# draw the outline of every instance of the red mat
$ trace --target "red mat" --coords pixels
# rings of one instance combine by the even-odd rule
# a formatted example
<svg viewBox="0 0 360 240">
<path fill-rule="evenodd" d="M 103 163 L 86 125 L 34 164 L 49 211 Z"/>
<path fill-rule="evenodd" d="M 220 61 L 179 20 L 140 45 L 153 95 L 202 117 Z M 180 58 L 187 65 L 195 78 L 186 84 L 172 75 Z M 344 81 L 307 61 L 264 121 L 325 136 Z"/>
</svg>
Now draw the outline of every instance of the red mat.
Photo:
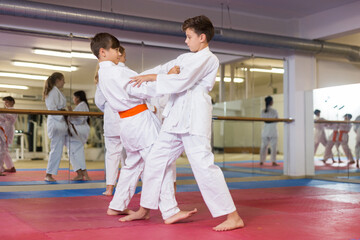
<svg viewBox="0 0 360 240">
<path fill-rule="evenodd" d="M 6 176 L 1 176 L 0 178 L 0 182 L 12 182 L 33 181 L 44 181 L 45 174 L 46 174 L 45 170 L 40 170 L 42 171 L 18 171 L 15 173 L 6 173 L 5 172 Z M 69 171 L 67 170 L 59 170 L 57 175 L 53 175 L 56 180 L 68 180 L 73 178 L 77 175 L 76 173 L 71 171 L 70 174 L 70 179 L 69 176 Z M 100 171 L 88 171 L 89 177 L 93 180 L 103 180 L 105 179 L 105 175 L 103 170 L 98 170 Z"/>
<path fill-rule="evenodd" d="M 198 213 L 184 223 L 169 225 L 163 224 L 159 211 L 152 211 L 150 220 L 120 223 L 117 216 L 109 216 L 105 214 L 110 198 L 104 196 L 28 199 L 20 199 L 0 200 L 0 218 L 2 219 L 0 235 L 0 240 L 17 239 L 50 239 L 55 240 L 78 239 L 90 240 L 107 239 L 160 239 L 183 240 L 197 239 L 201 240 L 224 239 L 262 240 L 267 239 L 317 240 L 322 239 L 360 239 L 360 231 L 358 225 L 360 221 L 360 193 L 313 187 L 285 187 L 277 188 L 233 190 L 231 192 L 240 214 L 245 221 L 246 227 L 233 231 L 220 233 L 212 231 L 212 227 L 223 221 L 224 217 L 213 219 L 207 209 L 199 192 L 191 192 L 177 193 L 177 198 L 181 209 L 187 209 L 198 208 Z M 140 195 L 135 195 L 130 205 L 131 209 L 137 209 Z"/>
</svg>

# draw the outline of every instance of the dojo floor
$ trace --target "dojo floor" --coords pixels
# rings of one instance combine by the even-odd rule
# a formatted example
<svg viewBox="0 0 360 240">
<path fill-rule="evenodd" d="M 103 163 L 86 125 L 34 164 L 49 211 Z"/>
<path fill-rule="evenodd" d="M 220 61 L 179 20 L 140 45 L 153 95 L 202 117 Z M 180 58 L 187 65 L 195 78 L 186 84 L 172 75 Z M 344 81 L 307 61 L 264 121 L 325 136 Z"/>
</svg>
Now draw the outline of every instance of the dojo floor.
<svg viewBox="0 0 360 240">
<path fill-rule="evenodd" d="M 281 180 L 246 182 L 229 182 L 228 184 L 239 212 L 246 224 L 245 228 L 227 232 L 215 232 L 210 229 L 224 219 L 224 217 L 213 219 L 206 207 L 196 185 L 192 184 L 179 184 L 176 195 L 179 205 L 182 209 L 198 208 L 198 213 L 190 219 L 182 223 L 167 225 L 163 224 L 159 211 L 152 211 L 150 220 L 124 223 L 120 223 L 117 216 L 109 216 L 105 214 L 110 198 L 101 195 L 104 189 L 100 188 L 57 190 L 4 192 L 0 193 L 0 213 L 1 225 L 0 240 L 17 239 L 37 240 L 44 239 L 54 240 L 79 239 L 93 240 L 104 239 L 167 239 L 179 240 L 200 239 L 208 240 L 217 239 L 260 239 L 296 239 L 303 240 L 336 239 L 343 240 L 360 239 L 360 184 L 346 183 L 307 179 L 296 179 L 294 180 Z M 140 195 L 136 194 L 130 204 L 130 209 L 136 209 L 139 204 Z"/>
</svg>

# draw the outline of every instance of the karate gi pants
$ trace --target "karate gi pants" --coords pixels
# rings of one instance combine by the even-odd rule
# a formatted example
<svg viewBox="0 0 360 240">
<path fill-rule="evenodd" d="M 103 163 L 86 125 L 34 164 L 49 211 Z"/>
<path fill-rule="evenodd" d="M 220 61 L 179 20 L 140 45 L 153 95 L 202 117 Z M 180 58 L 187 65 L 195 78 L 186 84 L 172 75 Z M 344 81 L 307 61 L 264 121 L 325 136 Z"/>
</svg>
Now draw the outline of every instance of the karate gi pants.
<svg viewBox="0 0 360 240">
<path fill-rule="evenodd" d="M 324 132 L 320 132 L 322 133 L 318 133 L 318 136 L 315 136 L 314 149 L 314 154 L 315 154 L 320 143 L 325 147 L 326 147 L 327 143 L 326 137 Z"/>
<path fill-rule="evenodd" d="M 67 148 L 70 161 L 71 164 L 74 172 L 78 171 L 79 170 L 85 170 L 86 168 L 85 155 L 84 150 L 84 146 L 83 142 L 73 137 L 68 137 L 66 141 Z"/>
<path fill-rule="evenodd" d="M 109 206 L 110 209 L 121 211 L 125 210 L 128 206 L 129 203 L 135 192 L 138 181 L 143 172 L 144 168 L 151 146 L 144 149 L 134 152 L 127 151 L 127 157 L 125 161 L 125 165 L 121 169 L 121 170 L 117 186 L 116 187 L 115 194 Z M 180 211 L 177 207 L 177 203 L 173 196 L 174 196 L 174 192 L 172 192 L 172 196 L 166 196 L 176 202 L 175 203 L 171 202 L 171 204 L 164 206 L 162 213 L 164 220 L 174 215 Z M 170 173 L 171 177 L 173 176 L 170 168 Z M 171 185 L 173 188 L 173 181 L 171 181 Z M 142 189 L 144 190 L 144 186 Z"/>
<path fill-rule="evenodd" d="M 13 167 L 14 167 L 14 165 L 9 152 L 8 149 L 8 144 L 6 142 L 2 141 L 0 143 L 0 172 L 4 170 L 4 164 L 7 166 L 5 167 L 9 169 Z"/>
<path fill-rule="evenodd" d="M 214 164 L 214 157 L 211 151 L 210 140 L 206 137 L 187 134 L 178 134 L 161 131 L 156 141 L 153 146 L 145 164 L 145 168 L 143 182 L 143 187 L 140 205 L 145 208 L 156 209 L 159 207 L 162 213 L 169 209 L 177 207 L 177 203 L 175 199 L 173 181 L 173 174 L 171 165 L 181 154 L 185 150 L 193 172 L 204 200 L 213 217 L 226 215 L 235 211 L 236 209 L 228 188 L 226 184 L 224 176 L 220 168 Z"/>
<path fill-rule="evenodd" d="M 357 130 L 356 134 L 356 138 L 355 153 L 356 159 L 359 160 L 360 156 L 360 126 Z"/>
<path fill-rule="evenodd" d="M 119 164 L 121 164 L 122 168 L 125 164 L 126 155 L 119 136 L 113 136 L 109 137 L 105 136 L 105 146 L 106 150 L 105 157 L 105 161 L 106 181 L 106 185 L 115 185 L 116 182 L 118 177 L 119 171 Z"/>
<path fill-rule="evenodd" d="M 51 140 L 50 147 L 50 151 L 47 169 L 46 172 L 48 174 L 57 175 L 62 155 L 63 149 L 65 142 L 66 135 L 59 134 L 57 135 L 53 134 L 52 138 L 49 139 Z"/>
<path fill-rule="evenodd" d="M 264 163 L 266 160 L 268 145 L 270 144 L 271 153 L 271 157 L 270 158 L 272 163 L 276 162 L 277 144 L 277 137 L 262 137 L 262 142 L 260 152 L 260 162 Z"/>
</svg>

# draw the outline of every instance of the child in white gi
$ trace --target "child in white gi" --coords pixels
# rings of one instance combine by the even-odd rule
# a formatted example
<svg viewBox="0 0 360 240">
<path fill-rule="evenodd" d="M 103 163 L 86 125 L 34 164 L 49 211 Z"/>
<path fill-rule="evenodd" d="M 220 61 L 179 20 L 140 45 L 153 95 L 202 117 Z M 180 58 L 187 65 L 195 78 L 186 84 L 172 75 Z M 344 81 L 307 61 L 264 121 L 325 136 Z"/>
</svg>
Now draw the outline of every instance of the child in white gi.
<svg viewBox="0 0 360 240">
<path fill-rule="evenodd" d="M 160 122 L 152 112 L 147 109 L 144 99 L 153 97 L 155 92 L 155 85 L 141 88 L 132 88 L 129 84 L 130 77 L 137 74 L 125 66 L 118 65 L 120 54 L 119 49 L 120 43 L 115 37 L 107 33 L 100 33 L 95 35 L 91 42 L 91 49 L 94 54 L 99 60 L 99 81 L 98 86 L 111 108 L 115 111 L 119 112 L 120 118 L 120 137 L 127 154 L 125 164 L 121 169 L 121 171 L 114 197 L 110 203 L 107 213 L 109 215 L 127 214 L 132 213 L 127 207 L 135 191 L 139 178 L 143 171 L 144 165 L 150 149 L 157 137 L 160 126 Z M 182 212 L 177 207 L 170 204 L 171 208 L 165 205 L 162 212 L 164 220 L 174 215 Z M 170 197 L 164 196 L 165 200 Z"/>
<path fill-rule="evenodd" d="M 12 144 L 14 136 L 15 130 L 15 123 L 17 118 L 17 114 L 0 114 L 0 135 L 2 136 L 0 142 L 0 175 L 2 175 L 1 172 L 8 172 L 12 173 L 16 172 L 16 170 L 13 162 L 8 150 L 9 145 Z M 12 96 L 7 96 L 2 99 L 4 102 L 4 107 L 8 109 L 14 109 L 15 100 Z M 6 165 L 7 169 L 4 168 L 4 164 Z"/>
<path fill-rule="evenodd" d="M 356 163 L 356 167 L 359 168 L 360 151 L 360 123 L 355 123 L 354 126 L 354 130 L 356 134 L 356 140 L 355 151 Z M 356 117 L 355 121 L 360 121 L 360 115 Z"/>
<path fill-rule="evenodd" d="M 108 196 L 113 196 L 114 187 L 119 173 L 119 166 L 120 162 L 122 166 L 126 165 L 124 163 L 126 156 L 125 150 L 121 142 L 120 135 L 120 117 L 118 112 L 114 111 L 106 100 L 99 87 L 97 86 L 95 94 L 95 103 L 100 110 L 104 113 L 104 123 L 103 125 L 106 151 L 105 156 L 106 187 L 106 191 L 102 194 Z M 125 49 L 121 46 L 119 46 L 119 50 L 121 54 L 118 64 L 123 65 L 126 60 L 126 54 Z M 98 70 L 97 68 L 95 79 L 95 82 L 98 86 Z"/>
<path fill-rule="evenodd" d="M 331 158 L 333 163 L 337 163 L 336 162 L 334 159 L 334 157 L 332 151 L 333 146 L 337 143 L 338 136 L 338 132 L 339 124 L 337 123 L 332 123 L 327 125 L 327 129 L 329 129 L 333 130 L 333 131 L 328 138 L 327 143 L 326 145 L 323 159 L 321 161 L 325 163 L 326 165 L 326 161 L 330 158 Z"/>
<path fill-rule="evenodd" d="M 47 128 L 48 136 L 51 140 L 50 147 L 50 151 L 47 169 L 46 172 L 45 181 L 53 182 L 56 181 L 52 176 L 57 174 L 60 163 L 67 133 L 68 128 L 63 115 L 48 115 L 47 122 Z M 54 72 L 45 82 L 43 96 L 48 110 L 66 110 L 66 98 L 59 89 L 62 89 L 65 83 L 64 75 L 58 72 Z"/>
<path fill-rule="evenodd" d="M 277 146 L 277 140 L 278 138 L 277 133 L 276 122 L 265 122 L 262 132 L 262 142 L 260 152 L 260 165 L 263 165 L 266 159 L 267 152 L 268 146 L 270 143 L 271 154 L 271 158 L 272 166 L 279 166 L 276 162 Z M 273 97 L 269 96 L 265 98 L 265 103 L 266 107 L 265 108 L 261 113 L 261 117 L 264 118 L 278 118 L 278 114 L 276 110 L 271 107 L 273 104 Z"/>
<path fill-rule="evenodd" d="M 321 143 L 325 148 L 327 143 L 325 131 L 326 124 L 324 123 L 317 123 L 315 122 L 314 127 L 315 125 L 314 142 L 314 156 L 320 143 Z M 325 120 L 325 119 L 320 117 L 320 115 L 321 111 L 317 109 L 314 111 L 315 117 L 315 121 L 319 120 Z"/>
<path fill-rule="evenodd" d="M 348 145 L 349 137 L 349 133 L 352 127 L 352 124 L 348 122 L 351 120 L 352 116 L 352 115 L 348 113 L 344 115 L 344 123 L 340 123 L 339 128 L 339 132 L 338 141 L 340 144 L 349 162 L 349 164 L 351 164 L 355 163 L 352 153 Z"/>
<path fill-rule="evenodd" d="M 163 208 L 160 204 L 163 200 L 161 194 L 168 192 L 167 197 L 174 197 L 171 171 L 167 171 L 171 165 L 181 154 L 185 150 L 202 195 L 213 217 L 227 215 L 227 220 L 215 227 L 215 231 L 225 231 L 243 227 L 244 223 L 238 214 L 221 170 L 214 162 L 214 157 L 211 151 L 210 140 L 211 136 L 212 106 L 211 98 L 208 93 L 213 87 L 219 64 L 217 57 L 209 50 L 208 43 L 214 35 L 214 28 L 210 20 L 205 16 L 199 16 L 185 20 L 182 28 L 186 35 L 186 42 L 191 52 L 183 54 L 176 59 L 154 69 L 169 69 L 174 66 L 180 66 L 180 74 L 167 75 L 163 74 L 154 74 L 139 76 L 132 78 L 135 86 L 147 81 L 156 81 L 156 90 L 158 95 L 171 94 L 168 102 L 163 113 L 164 121 L 159 136 L 154 145 L 145 164 L 142 195 L 141 194 L 140 210 L 119 220 L 128 221 L 148 218 L 150 209 Z M 174 223 L 194 213 L 196 210 L 183 214 L 178 214 L 166 220 L 166 224 Z M 168 206 L 176 202 L 169 199 Z"/>
<path fill-rule="evenodd" d="M 77 176 L 72 179 L 73 181 L 84 180 L 91 180 L 88 174 L 86 167 L 84 148 L 84 144 L 86 144 L 89 134 L 90 129 L 88 116 L 70 116 L 67 118 L 71 135 L 67 135 L 66 142 L 67 149 L 68 151 L 68 155 L 74 171 L 77 173 Z M 73 111 L 89 112 L 89 107 L 86 96 L 85 92 L 81 90 L 73 93 L 73 101 L 76 106 Z M 71 110 L 70 106 L 68 110 Z"/>
</svg>

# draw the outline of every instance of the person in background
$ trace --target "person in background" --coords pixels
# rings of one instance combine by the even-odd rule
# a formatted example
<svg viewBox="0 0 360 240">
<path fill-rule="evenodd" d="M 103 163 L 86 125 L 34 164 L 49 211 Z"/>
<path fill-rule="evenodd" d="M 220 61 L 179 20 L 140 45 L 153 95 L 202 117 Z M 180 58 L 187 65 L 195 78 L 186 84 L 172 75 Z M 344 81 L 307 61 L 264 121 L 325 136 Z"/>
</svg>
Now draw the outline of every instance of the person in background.
<svg viewBox="0 0 360 240">
<path fill-rule="evenodd" d="M 50 151 L 47 168 L 46 172 L 45 181 L 53 182 L 57 181 L 53 177 L 53 175 L 57 175 L 61 159 L 66 137 L 68 133 L 68 128 L 65 119 L 63 115 L 48 115 L 47 122 L 47 130 L 48 136 L 51 142 L 50 145 Z M 52 110 L 59 111 L 66 109 L 66 99 L 60 90 L 64 87 L 65 81 L 64 75 L 59 72 L 54 72 L 45 82 L 43 94 L 43 98 L 45 101 L 46 106 L 48 110 Z"/>
<path fill-rule="evenodd" d="M 73 181 L 84 180 L 91 180 L 88 174 L 86 167 L 84 148 L 84 144 L 86 144 L 90 131 L 89 120 L 89 116 L 70 116 L 67 118 L 68 122 L 68 126 L 70 130 L 71 135 L 67 135 L 66 139 L 66 143 L 68 151 L 68 155 L 74 171 L 77 173 L 77 176 L 72 179 Z M 74 92 L 73 97 L 73 101 L 76 106 L 73 111 L 89 112 L 89 107 L 85 91 L 81 91 Z M 68 109 L 71 110 L 71 107 Z"/>
<path fill-rule="evenodd" d="M 320 143 L 325 147 L 326 147 L 327 141 L 325 131 L 325 127 L 328 126 L 324 123 L 317 123 L 315 122 L 314 127 L 315 125 L 314 142 L 314 154 L 316 154 L 317 149 Z M 315 121 L 322 120 L 326 120 L 325 119 L 320 117 L 320 115 L 321 111 L 317 109 L 314 111 L 315 117 Z"/>
<path fill-rule="evenodd" d="M 9 145 L 11 145 L 13 141 L 15 130 L 15 123 L 17 118 L 17 114 L 0 114 L 0 134 L 2 135 L 0 145 L 0 174 L 1 176 L 1 172 L 7 172 L 12 173 L 16 172 L 16 170 L 8 149 Z M 2 99 L 4 103 L 4 108 L 10 109 L 14 109 L 15 101 L 14 97 L 9 96 L 7 96 L 3 98 Z M 4 165 L 5 164 L 7 168 L 5 170 Z"/>
<path fill-rule="evenodd" d="M 260 165 L 263 165 L 266 160 L 268 145 L 270 145 L 271 153 L 271 158 L 272 166 L 278 166 L 277 162 L 276 164 L 277 144 L 278 137 L 277 130 L 277 123 L 275 122 L 269 122 L 265 121 L 264 127 L 262 131 L 262 141 L 260 151 Z M 264 118 L 278 118 L 278 114 L 276 110 L 272 108 L 273 102 L 273 97 L 269 96 L 265 98 L 265 108 L 261 113 L 261 117 Z"/>
<path fill-rule="evenodd" d="M 354 130 L 356 134 L 356 138 L 355 151 L 356 163 L 356 167 L 359 168 L 360 149 L 360 123 L 355 123 L 354 126 Z M 360 121 L 360 115 L 356 117 L 355 121 Z"/>
</svg>

